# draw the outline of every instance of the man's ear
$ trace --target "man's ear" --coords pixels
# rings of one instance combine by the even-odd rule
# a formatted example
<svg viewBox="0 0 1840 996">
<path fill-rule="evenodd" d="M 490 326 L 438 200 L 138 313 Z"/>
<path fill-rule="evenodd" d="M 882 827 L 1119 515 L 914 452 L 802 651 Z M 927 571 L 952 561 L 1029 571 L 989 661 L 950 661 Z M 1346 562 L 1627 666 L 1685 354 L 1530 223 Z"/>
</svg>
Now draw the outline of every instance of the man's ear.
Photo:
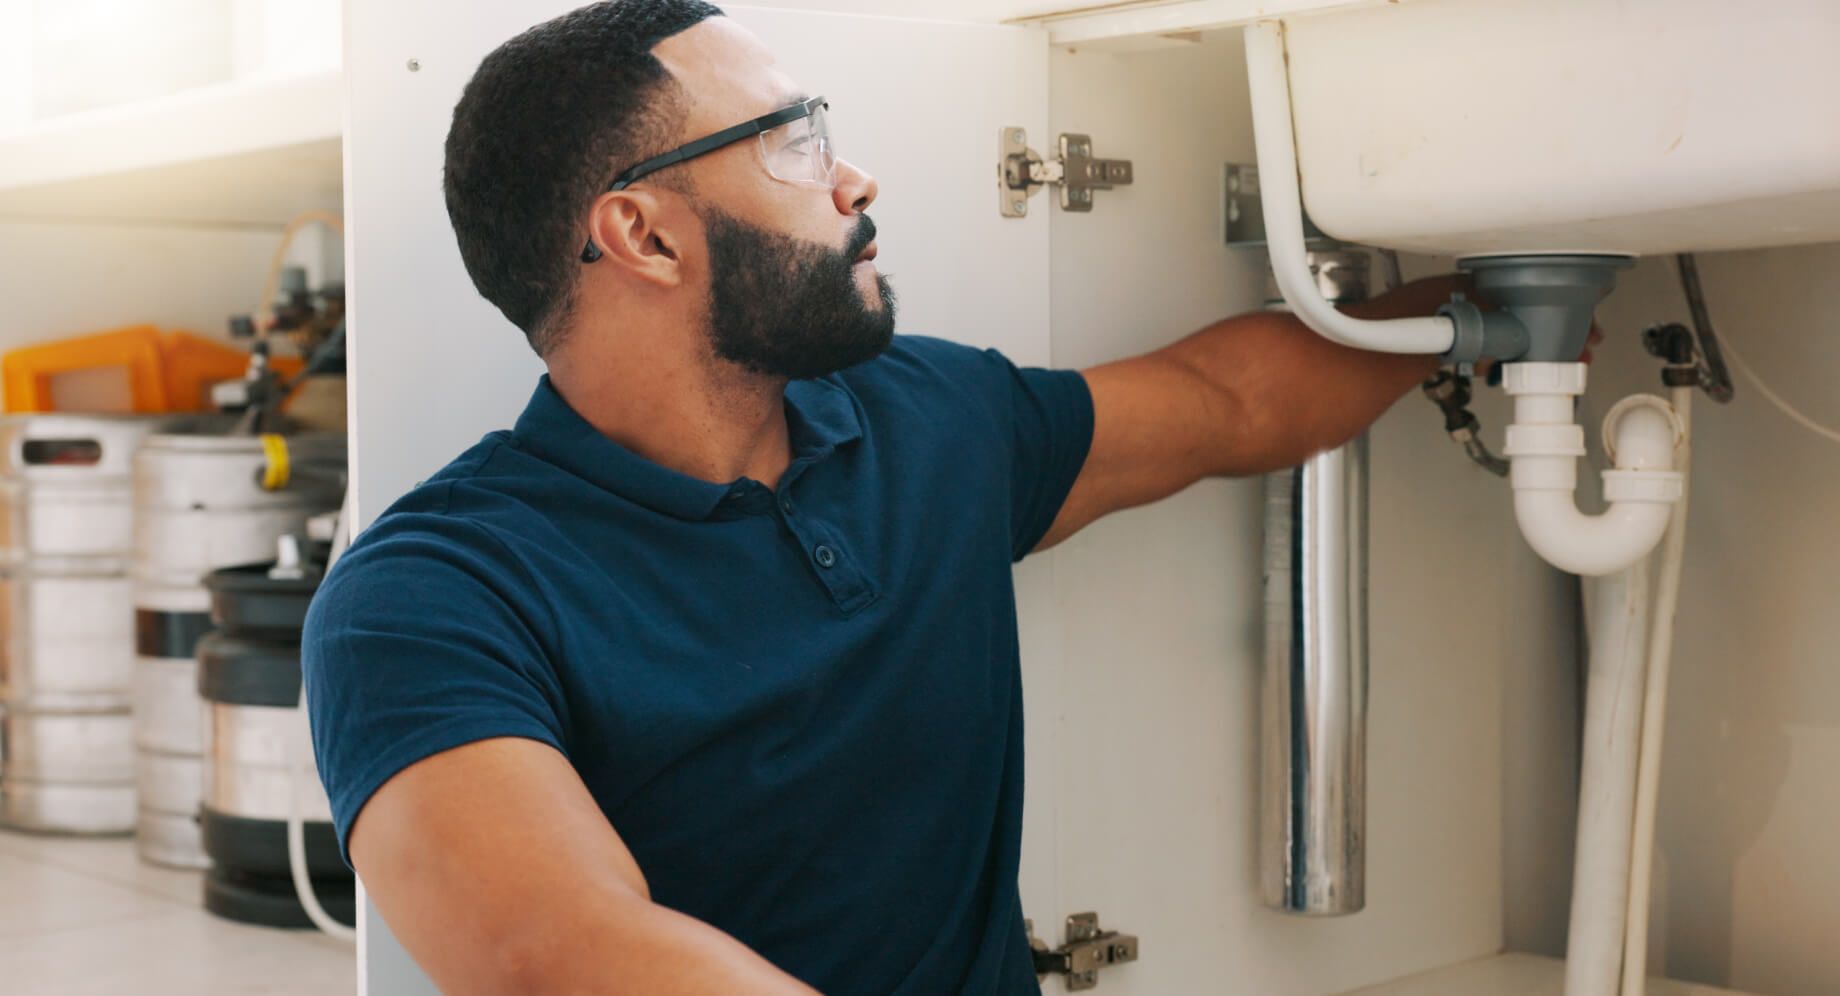
<svg viewBox="0 0 1840 996">
<path fill-rule="evenodd" d="M 588 245 L 584 248 L 583 261 L 623 268 L 633 277 L 663 286 L 674 286 L 682 281 L 680 262 L 682 209 L 649 189 L 617 191 L 605 194 L 596 201 L 590 216 Z"/>
</svg>

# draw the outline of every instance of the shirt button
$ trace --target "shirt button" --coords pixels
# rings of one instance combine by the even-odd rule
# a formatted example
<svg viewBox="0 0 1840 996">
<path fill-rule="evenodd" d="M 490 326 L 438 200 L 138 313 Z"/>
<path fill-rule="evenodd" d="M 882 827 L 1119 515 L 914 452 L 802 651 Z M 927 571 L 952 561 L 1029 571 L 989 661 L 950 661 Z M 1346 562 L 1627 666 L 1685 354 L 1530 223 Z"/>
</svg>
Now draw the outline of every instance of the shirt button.
<svg viewBox="0 0 1840 996">
<path fill-rule="evenodd" d="M 793 512 L 793 503 L 789 496 L 782 495 L 780 499 L 780 506 L 785 515 L 790 516 Z"/>
<path fill-rule="evenodd" d="M 833 567 L 837 558 L 835 551 L 827 545 L 820 544 L 814 550 L 814 557 L 819 566 L 827 569 Z"/>
</svg>

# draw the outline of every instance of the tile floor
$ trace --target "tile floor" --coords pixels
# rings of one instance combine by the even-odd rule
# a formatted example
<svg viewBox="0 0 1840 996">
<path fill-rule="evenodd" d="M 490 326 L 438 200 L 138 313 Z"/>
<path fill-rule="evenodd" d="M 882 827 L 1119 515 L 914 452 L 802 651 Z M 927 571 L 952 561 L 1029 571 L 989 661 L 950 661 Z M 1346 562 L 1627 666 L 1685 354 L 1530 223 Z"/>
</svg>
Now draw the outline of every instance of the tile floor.
<svg viewBox="0 0 1840 996">
<path fill-rule="evenodd" d="M 63 838 L 0 831 L 0 992 L 10 996 L 172 996 L 349 994 L 355 991 L 355 954 L 350 946 L 316 933 L 247 927 L 205 913 L 200 902 L 201 873 L 153 868 L 138 861 L 131 840 Z"/>
</svg>

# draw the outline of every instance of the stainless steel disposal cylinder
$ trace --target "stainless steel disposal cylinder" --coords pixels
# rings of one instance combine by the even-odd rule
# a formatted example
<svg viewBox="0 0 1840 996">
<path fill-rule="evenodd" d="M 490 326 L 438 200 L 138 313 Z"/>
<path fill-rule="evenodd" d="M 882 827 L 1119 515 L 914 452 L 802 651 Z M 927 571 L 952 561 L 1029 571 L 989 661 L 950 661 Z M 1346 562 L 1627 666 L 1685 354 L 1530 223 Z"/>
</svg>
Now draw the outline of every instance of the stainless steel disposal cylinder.
<svg viewBox="0 0 1840 996">
<path fill-rule="evenodd" d="M 1266 476 L 1264 582 L 1265 624 L 1263 657 L 1261 855 L 1262 892 L 1265 902 L 1275 910 L 1302 915 L 1338 915 L 1359 912 L 1365 904 L 1365 764 L 1367 693 L 1367 442 L 1364 436 L 1336 450 L 1316 455 L 1300 466 Z M 1338 305 L 1366 298 L 1370 257 L 1357 249 L 1311 251 L 1310 261 L 1319 291 Z"/>
</svg>

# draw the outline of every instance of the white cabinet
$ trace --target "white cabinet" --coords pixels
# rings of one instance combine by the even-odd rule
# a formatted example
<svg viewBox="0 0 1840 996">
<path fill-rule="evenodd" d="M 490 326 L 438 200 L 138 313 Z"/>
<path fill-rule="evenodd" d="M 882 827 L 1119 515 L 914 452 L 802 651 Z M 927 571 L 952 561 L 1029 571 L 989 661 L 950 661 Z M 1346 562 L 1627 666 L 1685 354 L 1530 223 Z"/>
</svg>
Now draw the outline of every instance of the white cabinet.
<svg viewBox="0 0 1840 996">
<path fill-rule="evenodd" d="M 337 0 L 187 0 L 175 4 L 138 6 L 92 0 L 66 4 L 18 0 L 0 3 L 0 220 L 258 229 L 277 228 L 304 209 L 339 209 L 343 99 Z"/>
<path fill-rule="evenodd" d="M 8 220 L 89 221 L 276 229 L 298 213 L 311 209 L 339 209 L 341 199 L 343 78 L 335 69 L 306 75 L 220 84 L 152 100 L 49 119 L 0 136 L 0 216 Z"/>
<path fill-rule="evenodd" d="M 1087 910 L 1142 939 L 1142 961 L 1103 974 L 1099 991 L 1124 996 L 1176 993 L 1325 994 L 1494 953 L 1503 945 L 1504 810 L 1564 869 L 1571 821 L 1563 790 L 1528 802 L 1503 793 L 1505 698 L 1512 692 L 1539 739 L 1561 740 L 1572 665 L 1568 589 L 1535 563 L 1510 530 L 1505 489 L 1467 465 L 1443 437 L 1430 406 L 1409 398 L 1374 433 L 1373 666 L 1369 808 L 1369 910 L 1352 918 L 1308 922 L 1267 913 L 1258 903 L 1255 860 L 1260 484 L 1214 481 L 1154 507 L 1119 515 L 1019 569 L 1029 756 L 1022 887 L 1026 911 L 1052 944 L 1066 914 Z M 1222 165 L 1253 155 L 1238 32 L 1208 31 L 1142 51 L 1069 51 L 1041 27 L 735 7 L 730 14 L 763 36 L 807 89 L 828 96 L 843 153 L 879 176 L 882 262 L 902 292 L 903 329 L 1000 347 L 1020 362 L 1079 367 L 1151 349 L 1218 318 L 1261 306 L 1263 258 L 1225 247 L 1221 234 Z M 456 251 L 440 195 L 441 143 L 459 90 L 484 53 L 521 29 L 574 4 L 416 0 L 392 5 L 348 4 L 346 65 L 352 97 L 346 181 L 355 475 L 361 524 L 486 431 L 510 424 L 541 369 L 517 331 L 474 293 Z M 1000 217 L 994 184 L 999 126 L 1021 126 L 1042 151 L 1063 131 L 1092 134 L 1098 154 L 1134 160 L 1135 185 L 1099 194 L 1091 214 L 1062 213 L 1041 195 L 1021 220 Z M 416 992 L 416 972 L 370 910 L 363 972 L 371 993 Z M 1565 770 L 1566 749 L 1523 760 L 1543 772 Z M 1192 4 L 1228 21 L 1229 4 Z M 1535 920 L 1552 899 L 1532 889 Z"/>
</svg>

